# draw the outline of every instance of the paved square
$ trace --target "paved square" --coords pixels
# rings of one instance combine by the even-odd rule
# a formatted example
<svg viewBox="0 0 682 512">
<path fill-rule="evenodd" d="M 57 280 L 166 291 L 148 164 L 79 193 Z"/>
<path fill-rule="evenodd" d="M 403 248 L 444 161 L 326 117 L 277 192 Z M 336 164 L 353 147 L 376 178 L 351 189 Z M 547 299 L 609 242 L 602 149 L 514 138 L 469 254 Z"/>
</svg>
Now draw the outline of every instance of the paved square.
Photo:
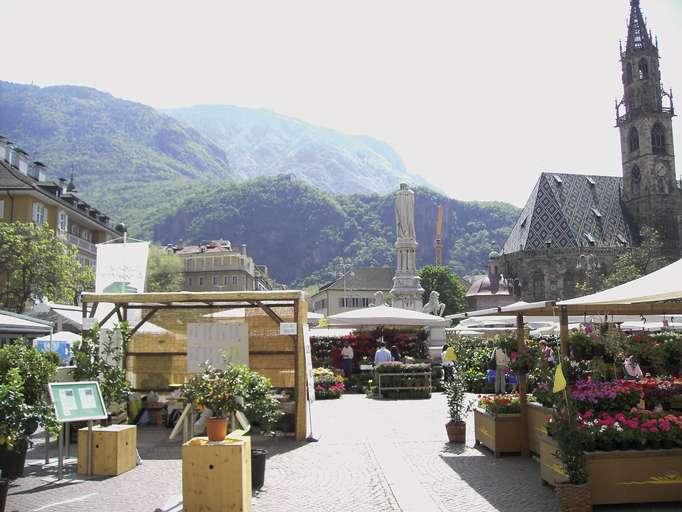
<svg viewBox="0 0 682 512">
<path fill-rule="evenodd" d="M 269 449 L 265 487 L 253 496 L 253 510 L 257 512 L 396 511 L 545 512 L 558 510 L 558 500 L 551 489 L 541 484 L 537 460 L 515 456 L 494 458 L 486 449 L 473 446 L 473 416 L 469 417 L 467 446 L 451 446 L 445 441 L 446 406 L 444 395 L 436 394 L 429 400 L 377 401 L 358 395 L 347 395 L 338 400 L 316 402 L 313 406 L 313 430 L 318 442 L 297 443 L 289 439 L 256 439 L 254 445 Z M 74 478 L 72 465 L 68 479 L 54 483 L 55 467 L 42 469 L 43 449 L 39 446 L 30 452 L 26 476 L 12 483 L 7 512 L 83 512 L 88 511 L 181 512 L 181 474 L 180 443 L 167 441 L 169 430 L 159 427 L 140 429 L 137 442 L 144 464 L 118 477 L 87 480 Z M 607 511 L 681 510 L 680 504 L 659 506 L 627 507 L 595 507 Z"/>
</svg>

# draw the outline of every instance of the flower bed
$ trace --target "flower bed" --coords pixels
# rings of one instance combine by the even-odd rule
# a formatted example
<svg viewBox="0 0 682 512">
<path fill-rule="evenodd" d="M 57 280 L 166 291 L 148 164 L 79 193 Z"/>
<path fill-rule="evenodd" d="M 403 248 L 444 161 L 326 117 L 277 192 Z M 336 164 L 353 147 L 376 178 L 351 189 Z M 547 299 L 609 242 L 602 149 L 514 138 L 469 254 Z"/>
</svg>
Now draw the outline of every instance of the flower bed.
<svg viewBox="0 0 682 512">
<path fill-rule="evenodd" d="M 339 399 L 345 388 L 342 376 L 336 376 L 332 370 L 325 368 L 315 368 L 313 371 L 315 394 L 316 399 Z"/>
<path fill-rule="evenodd" d="M 633 381 L 616 380 L 614 381 L 593 383 L 584 381 L 576 382 L 572 388 L 571 397 L 575 400 L 578 411 L 583 412 L 588 410 L 599 411 L 617 411 L 628 410 L 638 405 L 643 395 L 641 386 L 637 382 Z"/>
<path fill-rule="evenodd" d="M 520 402 L 519 395 L 513 394 L 509 394 L 505 395 L 487 395 L 479 396 L 478 407 L 493 415 L 500 414 L 515 414 L 520 413 Z"/>
</svg>

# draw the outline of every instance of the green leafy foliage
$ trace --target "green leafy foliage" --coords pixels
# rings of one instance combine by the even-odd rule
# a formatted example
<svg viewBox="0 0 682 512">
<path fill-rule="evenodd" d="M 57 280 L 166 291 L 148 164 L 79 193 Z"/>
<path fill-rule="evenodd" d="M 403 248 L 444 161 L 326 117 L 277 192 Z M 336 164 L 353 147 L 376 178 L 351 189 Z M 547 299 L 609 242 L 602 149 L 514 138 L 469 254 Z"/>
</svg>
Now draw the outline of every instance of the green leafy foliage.
<svg viewBox="0 0 682 512">
<path fill-rule="evenodd" d="M 71 303 L 80 292 L 91 287 L 94 282 L 94 276 L 91 269 L 81 266 L 76 257 L 77 250 L 72 246 L 64 243 L 56 238 L 53 231 L 47 226 L 37 226 L 32 223 L 12 222 L 14 223 L 0 223 L 0 273 L 4 278 L 0 285 L 0 308 L 22 313 L 28 302 L 44 298 L 57 302 Z"/>
<path fill-rule="evenodd" d="M 156 245 L 151 245 L 148 258 L 146 284 L 145 288 L 147 292 L 172 292 L 182 290 L 183 280 L 183 267 L 182 260 L 179 256 L 168 252 Z"/>
<path fill-rule="evenodd" d="M 446 315 L 464 311 L 467 307 L 466 300 L 466 289 L 459 278 L 447 267 L 431 265 L 426 265 L 419 270 L 418 274 L 421 279 L 421 285 L 424 290 L 422 297 L 424 303 L 428 302 L 430 293 L 433 291 L 439 292 L 439 300 L 446 305 L 444 312 Z"/>
<path fill-rule="evenodd" d="M 127 323 L 123 322 L 112 331 L 108 330 L 103 333 L 97 325 L 83 338 L 81 343 L 74 347 L 75 368 L 73 371 L 74 381 L 98 381 L 104 402 L 110 412 L 116 405 L 126 401 L 130 386 L 122 367 L 122 363 L 129 338 Z M 118 344 L 116 337 L 120 336 L 121 340 Z"/>
<path fill-rule="evenodd" d="M 18 340 L 0 349 L 0 383 L 8 375 L 11 369 L 16 368 L 21 375 L 23 384 L 22 396 L 26 403 L 30 405 L 38 404 L 45 400 L 47 385 L 56 372 L 57 365 L 47 353 L 39 352 L 32 347 L 27 346 L 23 340 Z"/>
<path fill-rule="evenodd" d="M 452 421 L 459 422 L 464 421 L 471 410 L 475 406 L 475 402 L 471 400 L 467 401 L 465 397 L 466 387 L 466 383 L 463 377 L 455 371 L 452 380 L 444 382 L 443 387 L 447 400 L 447 404 L 449 416 Z"/>
</svg>

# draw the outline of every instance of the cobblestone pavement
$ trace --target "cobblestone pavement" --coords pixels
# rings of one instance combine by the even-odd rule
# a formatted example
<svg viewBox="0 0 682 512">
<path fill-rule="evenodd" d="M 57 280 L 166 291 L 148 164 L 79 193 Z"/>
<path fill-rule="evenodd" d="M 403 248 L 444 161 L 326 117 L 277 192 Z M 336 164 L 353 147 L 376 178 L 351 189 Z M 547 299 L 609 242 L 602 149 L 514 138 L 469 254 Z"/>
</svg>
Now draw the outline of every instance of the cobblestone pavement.
<svg viewBox="0 0 682 512">
<path fill-rule="evenodd" d="M 377 401 L 358 395 L 347 395 L 338 400 L 316 402 L 313 407 L 313 433 L 319 442 L 297 443 L 289 439 L 258 440 L 253 444 L 269 450 L 265 486 L 253 498 L 254 512 L 399 511 L 460 511 L 545 512 L 558 510 L 558 501 L 553 491 L 540 483 L 538 463 L 533 459 L 514 456 L 495 458 L 483 448 L 473 447 L 473 417 L 469 418 L 467 446 L 452 447 L 446 443 L 444 396 L 435 393 L 431 400 Z M 146 428 L 139 431 L 138 444 L 144 464 L 118 477 L 87 480 L 76 478 L 70 465 L 67 479 L 55 483 L 56 467 L 42 467 L 43 450 L 39 446 L 30 453 L 26 476 L 12 483 L 7 512 L 73 512 L 90 511 L 181 512 L 181 467 L 179 443 L 167 441 L 168 430 L 161 428 Z M 678 504 L 666 506 L 627 507 L 596 507 L 599 511 L 681 510 Z"/>
</svg>

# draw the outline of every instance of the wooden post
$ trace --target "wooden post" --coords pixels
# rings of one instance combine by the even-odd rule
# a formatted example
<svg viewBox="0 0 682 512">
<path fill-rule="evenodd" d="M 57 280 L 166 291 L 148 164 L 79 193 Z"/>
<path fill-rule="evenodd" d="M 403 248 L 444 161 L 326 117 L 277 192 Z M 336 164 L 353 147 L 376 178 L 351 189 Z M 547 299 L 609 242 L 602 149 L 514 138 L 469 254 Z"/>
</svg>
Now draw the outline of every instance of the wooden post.
<svg viewBox="0 0 682 512">
<path fill-rule="evenodd" d="M 568 310 L 567 306 L 560 306 L 560 353 L 561 357 L 560 359 L 562 362 L 564 358 L 568 358 L 569 352 L 569 342 L 568 319 Z"/>
<path fill-rule="evenodd" d="M 294 302 L 294 320 L 297 324 L 297 333 L 294 350 L 295 360 L 295 386 L 296 408 L 296 440 L 301 441 L 305 440 L 307 436 L 307 406 L 306 373 L 303 326 L 307 321 L 307 306 L 305 301 L 297 298 Z"/>
<path fill-rule="evenodd" d="M 529 456 L 528 429 L 528 409 L 526 396 L 527 388 L 527 374 L 517 375 L 519 387 L 520 403 L 521 430 L 522 434 L 521 439 L 521 450 L 522 456 Z M 522 314 L 517 314 L 517 327 L 516 331 L 517 341 L 517 353 L 522 354 L 527 352 L 527 347 L 525 343 L 524 318 Z"/>
</svg>

